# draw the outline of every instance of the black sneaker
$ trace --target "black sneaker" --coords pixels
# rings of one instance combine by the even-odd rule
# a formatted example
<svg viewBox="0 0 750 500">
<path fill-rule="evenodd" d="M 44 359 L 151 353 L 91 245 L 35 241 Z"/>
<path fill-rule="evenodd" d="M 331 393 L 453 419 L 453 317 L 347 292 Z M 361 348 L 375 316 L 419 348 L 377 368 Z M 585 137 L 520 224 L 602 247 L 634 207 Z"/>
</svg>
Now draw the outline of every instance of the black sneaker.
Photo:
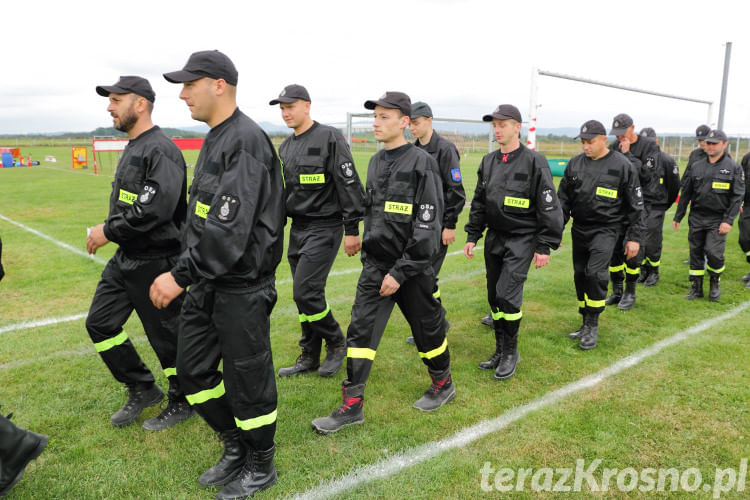
<svg viewBox="0 0 750 500">
<path fill-rule="evenodd" d="M 125 405 L 111 416 L 111 422 L 113 426 L 120 427 L 133 423 L 140 415 L 145 408 L 158 404 L 164 398 L 164 394 L 159 386 L 155 385 L 147 389 L 140 388 L 136 386 L 129 388 L 129 398 Z"/>
<path fill-rule="evenodd" d="M 151 431 L 159 431 L 177 424 L 190 418 L 195 415 L 195 410 L 185 401 L 177 401 L 170 399 L 165 409 L 158 415 L 145 421 L 142 426 L 145 429 Z"/>
</svg>

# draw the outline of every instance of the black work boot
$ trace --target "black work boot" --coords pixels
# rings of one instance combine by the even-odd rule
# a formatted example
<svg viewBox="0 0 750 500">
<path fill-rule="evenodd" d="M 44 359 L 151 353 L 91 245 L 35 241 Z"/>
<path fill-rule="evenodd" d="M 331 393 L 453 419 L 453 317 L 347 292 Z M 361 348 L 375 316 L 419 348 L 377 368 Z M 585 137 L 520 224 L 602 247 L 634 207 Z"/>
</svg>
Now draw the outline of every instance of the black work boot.
<svg viewBox="0 0 750 500">
<path fill-rule="evenodd" d="M 626 280 L 625 289 L 624 293 L 618 304 L 618 308 L 621 310 L 628 310 L 632 309 L 635 303 L 636 299 L 636 280 Z"/>
<path fill-rule="evenodd" d="M 187 420 L 195 415 L 195 411 L 186 400 L 169 397 L 167 407 L 158 415 L 145 421 L 142 426 L 145 429 L 151 431 L 159 431 L 177 424 L 183 421 Z"/>
<path fill-rule="evenodd" d="M 720 284 L 720 277 L 717 275 L 711 275 L 710 278 L 709 301 L 718 301 L 721 295 Z"/>
<path fill-rule="evenodd" d="M 321 377 L 330 377 L 337 373 L 341 366 L 343 361 L 346 357 L 346 345 L 345 340 L 338 346 L 332 346 L 326 345 L 326 356 L 323 362 L 317 371 Z"/>
<path fill-rule="evenodd" d="M 0 497 L 6 494 L 22 477 L 26 467 L 30 461 L 35 459 L 41 454 L 48 444 L 48 436 L 35 433 L 16 426 L 6 418 L 0 416 L 0 460 L 1 464 L 0 481 Z"/>
<path fill-rule="evenodd" d="M 598 336 L 598 321 L 599 313 L 587 313 L 584 317 L 584 325 L 585 325 L 580 338 L 579 348 L 583 350 L 589 350 L 594 348 L 597 346 Z"/>
<path fill-rule="evenodd" d="M 200 485 L 204 487 L 213 486 L 222 486 L 227 484 L 235 478 L 245 463 L 247 454 L 244 446 L 241 441 L 240 436 L 241 432 L 239 428 L 234 428 L 226 431 L 220 432 L 219 437 L 224 445 L 224 451 L 218 462 L 200 476 L 199 481 Z"/>
<path fill-rule="evenodd" d="M 430 370 L 429 373 L 432 382 L 429 388 L 424 392 L 423 396 L 412 405 L 421 411 L 432 411 L 442 406 L 452 400 L 456 394 L 456 390 L 451 378 L 450 368 L 439 372 L 434 372 Z"/>
<path fill-rule="evenodd" d="M 488 314 L 488 315 L 482 318 L 481 321 L 482 324 L 488 326 L 492 328 L 494 326 L 493 319 L 491 314 Z"/>
<path fill-rule="evenodd" d="M 637 279 L 637 283 L 644 283 L 650 275 L 653 269 L 650 265 L 642 265 L 641 267 L 641 271 Z"/>
<path fill-rule="evenodd" d="M 580 327 L 575 331 L 568 334 L 568 338 L 575 340 L 575 339 L 579 339 L 581 335 L 584 328 L 584 323 L 582 318 L 582 323 Z M 584 316 L 583 313 L 580 315 Z"/>
<path fill-rule="evenodd" d="M 250 451 L 247 455 L 246 461 L 238 476 L 218 493 L 217 499 L 245 499 L 252 496 L 257 492 L 264 490 L 276 483 L 277 479 L 277 474 L 273 459 L 275 451 L 275 445 L 269 449 L 262 451 L 254 450 Z"/>
<path fill-rule="evenodd" d="M 643 285 L 648 287 L 656 285 L 659 281 L 659 267 L 652 267 L 648 275 L 647 279 L 643 282 Z"/>
<path fill-rule="evenodd" d="M 314 430 L 320 434 L 330 434 L 336 432 L 346 425 L 359 424 L 364 423 L 363 402 L 363 397 L 365 384 L 351 385 L 346 381 L 342 385 L 342 402 L 341 406 L 337 408 L 327 417 L 320 417 L 313 420 L 311 424 Z"/>
<path fill-rule="evenodd" d="M 517 331 L 513 333 L 504 332 L 501 357 L 495 372 L 494 379 L 503 380 L 509 378 L 515 374 L 517 364 L 520 360 L 520 355 L 517 349 L 518 332 Z"/>
<path fill-rule="evenodd" d="M 133 423 L 140 415 L 145 408 L 158 404 L 164 398 L 164 394 L 159 386 L 154 384 L 148 388 L 136 385 L 128 387 L 129 393 L 129 398 L 125 405 L 111 416 L 111 424 L 118 427 L 124 426 Z"/>
<path fill-rule="evenodd" d="M 741 278 L 741 281 L 746 284 L 750 284 L 750 272 Z"/>
<path fill-rule="evenodd" d="M 623 295 L 623 279 L 618 279 L 612 278 L 612 294 L 606 299 L 605 304 L 608 305 L 614 305 L 619 303 Z"/>
<path fill-rule="evenodd" d="M 496 346 L 495 351 L 490 358 L 486 361 L 479 363 L 478 368 L 484 370 L 492 370 L 496 369 L 500 359 L 502 352 L 502 331 L 495 330 L 495 342 Z"/>
<path fill-rule="evenodd" d="M 320 367 L 319 356 L 316 356 L 309 352 L 303 351 L 292 366 L 279 369 L 278 376 L 282 378 L 305 373 L 316 370 Z"/>
<path fill-rule="evenodd" d="M 684 297 L 688 300 L 693 300 L 697 298 L 704 298 L 703 287 L 703 276 L 690 276 L 691 286 L 689 294 Z"/>
</svg>

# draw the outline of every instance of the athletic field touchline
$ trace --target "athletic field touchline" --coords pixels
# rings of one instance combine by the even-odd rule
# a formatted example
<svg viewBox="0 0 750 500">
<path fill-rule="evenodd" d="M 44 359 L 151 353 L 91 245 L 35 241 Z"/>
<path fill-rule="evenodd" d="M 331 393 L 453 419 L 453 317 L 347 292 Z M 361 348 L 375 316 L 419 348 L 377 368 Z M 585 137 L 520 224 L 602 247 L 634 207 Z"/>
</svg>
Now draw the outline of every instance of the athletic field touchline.
<svg viewBox="0 0 750 500">
<path fill-rule="evenodd" d="M 369 465 L 356 468 L 340 478 L 330 480 L 290 498 L 299 499 L 324 499 L 334 495 L 345 493 L 351 494 L 352 489 L 377 479 L 384 479 L 396 474 L 409 467 L 422 463 L 447 451 L 466 446 L 485 436 L 503 429 L 532 412 L 547 407 L 583 390 L 588 389 L 658 353 L 722 322 L 729 319 L 750 308 L 750 301 L 746 301 L 727 312 L 699 323 L 623 358 L 609 366 L 548 393 L 526 404 L 509 409 L 494 419 L 482 421 L 463 429 L 444 439 L 427 443 L 398 453 Z M 318 439 L 336 439 L 332 436 L 319 436 Z"/>
<path fill-rule="evenodd" d="M 0 334 L 18 330 L 33 328 L 78 320 L 86 317 L 88 313 L 80 313 L 78 314 L 54 318 L 46 318 L 38 320 L 29 320 L 16 323 L 2 327 L 0 327 Z"/>
</svg>

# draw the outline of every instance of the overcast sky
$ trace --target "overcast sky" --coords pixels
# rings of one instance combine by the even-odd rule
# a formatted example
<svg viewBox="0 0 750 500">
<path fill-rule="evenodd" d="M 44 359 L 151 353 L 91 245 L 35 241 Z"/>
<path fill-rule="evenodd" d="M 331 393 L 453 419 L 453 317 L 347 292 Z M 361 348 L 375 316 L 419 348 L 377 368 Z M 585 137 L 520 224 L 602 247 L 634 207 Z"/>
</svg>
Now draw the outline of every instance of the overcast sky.
<svg viewBox="0 0 750 500">
<path fill-rule="evenodd" d="M 724 127 L 729 134 L 750 134 L 750 1 L 725 2 L 632 0 L 619 2 L 423 0 L 337 1 L 161 1 L 95 2 L 68 0 L 61 2 L 5 1 L 0 63 L 0 133 L 86 131 L 111 124 L 104 99 L 95 93 L 95 85 L 114 84 L 119 75 L 136 74 L 149 79 L 157 95 L 153 121 L 163 126 L 195 126 L 178 94 L 181 86 L 167 83 L 161 73 L 180 69 L 194 50 L 219 49 L 231 58 L 239 70 L 238 105 L 255 120 L 282 124 L 277 106 L 267 105 L 287 83 L 305 84 L 311 94 L 313 117 L 322 122 L 344 122 L 347 111 L 364 112 L 363 101 L 380 96 L 386 90 L 400 90 L 431 105 L 436 116 L 477 120 L 500 103 L 515 103 L 527 119 L 532 67 L 715 102 L 713 122 L 717 121 L 726 41 L 733 42 L 727 104 Z M 630 93 L 540 76 L 538 127 L 577 127 L 588 118 L 600 119 L 608 128 L 615 113 L 627 112 L 634 118 L 636 127 L 652 126 L 659 132 L 691 132 L 708 118 L 708 106 Z"/>
</svg>

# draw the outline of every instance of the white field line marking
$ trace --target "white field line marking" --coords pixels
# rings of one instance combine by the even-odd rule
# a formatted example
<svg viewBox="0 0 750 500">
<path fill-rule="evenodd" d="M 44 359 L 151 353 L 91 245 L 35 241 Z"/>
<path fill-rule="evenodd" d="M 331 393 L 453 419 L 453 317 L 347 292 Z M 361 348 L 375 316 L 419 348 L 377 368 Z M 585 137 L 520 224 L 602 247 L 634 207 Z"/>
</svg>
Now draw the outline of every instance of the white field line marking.
<svg viewBox="0 0 750 500">
<path fill-rule="evenodd" d="M 87 313 L 80 313 L 78 314 L 55 318 L 49 318 L 37 320 L 29 320 L 5 326 L 0 328 L 0 334 L 20 330 L 44 326 L 57 324 L 65 322 L 75 321 L 87 317 Z"/>
<path fill-rule="evenodd" d="M 92 260 L 101 264 L 106 264 L 106 261 L 94 255 L 91 255 L 84 251 L 76 248 L 34 229 L 0 214 L 0 219 L 4 220 L 9 223 L 27 231 L 37 236 L 47 240 L 67 250 Z"/>
<path fill-rule="evenodd" d="M 630 355 L 597 372 L 548 393 L 526 404 L 508 410 L 494 419 L 485 420 L 461 430 L 447 438 L 427 443 L 398 453 L 369 465 L 356 468 L 340 478 L 330 480 L 290 498 L 299 499 L 324 499 L 337 494 L 350 493 L 355 488 L 378 479 L 383 479 L 396 474 L 409 467 L 416 465 L 450 450 L 464 447 L 485 436 L 503 429 L 532 412 L 557 403 L 567 397 L 597 385 L 606 379 L 619 373 L 662 351 L 739 314 L 750 307 L 749 300 L 725 313 L 697 324 Z M 319 439 L 331 439 L 323 437 Z"/>
</svg>

